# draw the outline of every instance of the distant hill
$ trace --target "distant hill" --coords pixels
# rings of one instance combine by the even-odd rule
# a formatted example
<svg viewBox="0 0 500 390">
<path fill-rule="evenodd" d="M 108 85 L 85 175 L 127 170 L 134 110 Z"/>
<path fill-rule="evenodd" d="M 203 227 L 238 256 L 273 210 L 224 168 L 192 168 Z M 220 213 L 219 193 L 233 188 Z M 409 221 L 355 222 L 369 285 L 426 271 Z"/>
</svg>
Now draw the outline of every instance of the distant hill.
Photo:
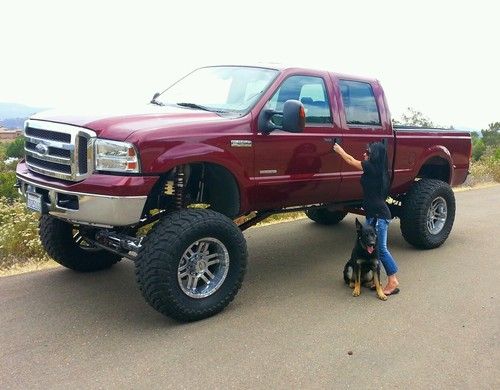
<svg viewBox="0 0 500 390">
<path fill-rule="evenodd" d="M 16 103 L 4 102 L 0 102 L 0 127 L 4 127 L 10 129 L 15 129 L 22 128 L 25 120 L 29 117 L 35 113 L 45 110 L 47 108 L 36 107 L 32 107 L 25 105 Z"/>
<path fill-rule="evenodd" d="M 31 115 L 40 111 L 45 110 L 45 108 L 37 107 L 32 107 L 25 105 L 16 103 L 4 102 L 0 102 L 0 120 L 11 118 L 25 118 L 31 116 Z"/>
<path fill-rule="evenodd" d="M 1 120 L 0 121 L 0 127 L 2 127 L 8 129 L 22 129 L 27 118 L 27 117 L 23 118 L 8 118 Z"/>
</svg>

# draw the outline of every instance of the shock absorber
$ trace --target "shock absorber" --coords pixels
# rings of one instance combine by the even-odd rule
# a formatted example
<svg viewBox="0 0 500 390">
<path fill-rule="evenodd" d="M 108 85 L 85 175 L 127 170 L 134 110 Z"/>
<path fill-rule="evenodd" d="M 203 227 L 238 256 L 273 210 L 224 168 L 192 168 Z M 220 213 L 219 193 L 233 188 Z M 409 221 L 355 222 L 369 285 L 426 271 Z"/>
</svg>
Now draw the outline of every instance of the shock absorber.
<svg viewBox="0 0 500 390">
<path fill-rule="evenodd" d="M 183 208 L 184 204 L 184 197 L 185 177 L 185 173 L 184 166 L 182 165 L 177 167 L 176 171 L 174 189 L 175 187 L 175 190 L 176 208 L 179 209 Z"/>
</svg>

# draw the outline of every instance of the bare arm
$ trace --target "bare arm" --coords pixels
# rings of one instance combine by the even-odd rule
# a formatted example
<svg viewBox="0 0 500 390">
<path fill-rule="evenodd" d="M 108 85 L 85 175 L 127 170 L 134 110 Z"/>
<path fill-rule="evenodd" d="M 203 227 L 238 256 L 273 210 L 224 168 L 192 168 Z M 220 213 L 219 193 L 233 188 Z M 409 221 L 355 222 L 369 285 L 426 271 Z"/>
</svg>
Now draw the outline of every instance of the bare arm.
<svg viewBox="0 0 500 390">
<path fill-rule="evenodd" d="M 335 143 L 333 147 L 333 150 L 340 155 L 345 162 L 351 166 L 359 170 L 363 170 L 362 169 L 361 161 L 357 160 L 353 157 L 344 151 L 344 150 L 341 146 L 336 143 Z"/>
</svg>

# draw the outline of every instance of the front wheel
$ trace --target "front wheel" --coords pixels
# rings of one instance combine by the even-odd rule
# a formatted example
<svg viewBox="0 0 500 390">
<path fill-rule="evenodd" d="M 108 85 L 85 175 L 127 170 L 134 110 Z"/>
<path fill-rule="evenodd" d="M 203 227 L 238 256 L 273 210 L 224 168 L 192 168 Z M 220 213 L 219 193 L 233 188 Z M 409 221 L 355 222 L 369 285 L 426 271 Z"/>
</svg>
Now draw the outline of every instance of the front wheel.
<svg viewBox="0 0 500 390">
<path fill-rule="evenodd" d="M 39 221 L 39 228 L 40 238 L 42 245 L 50 257 L 63 266 L 70 269 L 81 272 L 90 272 L 107 269 L 120 260 L 120 256 L 109 253 L 106 251 L 95 247 L 90 243 L 86 241 L 80 230 L 82 228 L 68 223 L 48 215 L 42 215 Z"/>
<path fill-rule="evenodd" d="M 233 299 L 241 286 L 246 268 L 247 254 L 246 242 L 240 230 L 231 220 L 219 213 L 209 210 L 184 209 L 168 214 L 155 225 L 146 237 L 136 259 L 136 278 L 145 299 L 152 307 L 161 313 L 180 321 L 193 321 L 211 316 L 223 310 Z"/>
<path fill-rule="evenodd" d="M 414 183 L 409 191 L 404 198 L 402 207 L 400 228 L 404 238 L 409 243 L 418 248 L 427 249 L 435 248 L 443 244 L 449 235 L 453 226 L 455 214 L 455 199 L 454 194 L 450 186 L 446 183 L 442 181 L 434 179 L 423 179 Z"/>
</svg>

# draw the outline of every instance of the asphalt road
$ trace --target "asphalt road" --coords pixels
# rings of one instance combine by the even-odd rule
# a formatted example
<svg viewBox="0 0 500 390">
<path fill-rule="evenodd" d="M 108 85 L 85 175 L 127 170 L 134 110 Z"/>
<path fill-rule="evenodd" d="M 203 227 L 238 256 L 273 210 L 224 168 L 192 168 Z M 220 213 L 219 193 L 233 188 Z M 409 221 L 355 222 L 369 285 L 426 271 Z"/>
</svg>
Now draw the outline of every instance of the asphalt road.
<svg viewBox="0 0 500 390">
<path fill-rule="evenodd" d="M 360 297 L 352 298 L 350 289 L 343 284 L 341 273 L 354 241 L 354 216 L 349 216 L 337 227 L 323 227 L 305 220 L 250 229 L 246 233 L 250 255 L 248 272 L 243 287 L 231 305 L 219 315 L 196 323 L 178 324 L 158 314 L 144 302 L 135 284 L 132 262 L 122 262 L 109 271 L 93 274 L 78 274 L 62 268 L 22 275 L 0 278 L 0 385 L 1 389 L 134 388 L 318 388 L 481 389 L 500 388 L 500 233 L 500 186 L 457 193 L 457 215 L 451 236 L 441 248 L 425 252 L 413 249 L 401 238 L 398 220 L 390 225 L 389 246 L 400 267 L 401 293 L 384 302 L 376 299 L 374 292 L 363 289 Z"/>
</svg>

